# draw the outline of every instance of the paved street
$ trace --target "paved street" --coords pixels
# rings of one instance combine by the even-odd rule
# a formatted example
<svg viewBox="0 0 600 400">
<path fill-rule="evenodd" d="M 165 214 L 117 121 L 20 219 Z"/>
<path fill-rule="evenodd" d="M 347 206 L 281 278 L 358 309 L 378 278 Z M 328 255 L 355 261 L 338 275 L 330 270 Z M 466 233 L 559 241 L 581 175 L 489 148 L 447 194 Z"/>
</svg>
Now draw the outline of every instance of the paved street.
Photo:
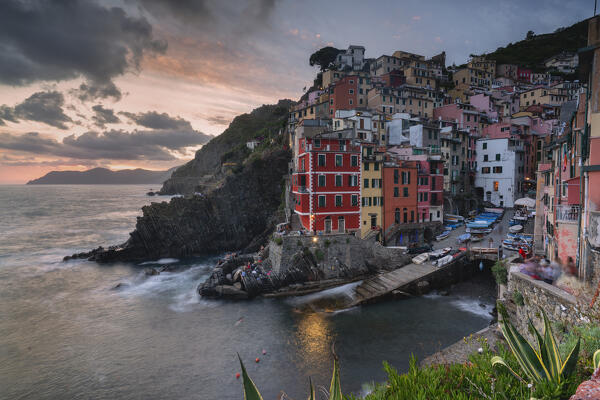
<svg viewBox="0 0 600 400">
<path fill-rule="evenodd" d="M 492 232 L 485 236 L 483 240 L 479 242 L 471 243 L 471 247 L 489 247 L 489 238 L 491 237 L 493 241 L 492 243 L 492 247 L 498 248 L 506 237 L 506 235 L 509 231 L 509 221 L 514 214 L 514 209 L 507 209 L 504 214 L 502 219 L 499 223 L 495 225 Z M 457 242 L 457 238 L 461 235 L 465 233 L 466 228 L 464 225 L 452 231 L 449 237 L 439 242 L 433 242 L 434 249 L 438 249 L 446 247 L 456 248 L 460 246 L 464 246 L 464 244 L 459 245 Z M 533 233 L 533 219 L 529 219 L 524 226 L 524 233 Z M 508 254 L 513 254 L 510 250 L 503 249 L 504 252 L 508 252 Z"/>
</svg>

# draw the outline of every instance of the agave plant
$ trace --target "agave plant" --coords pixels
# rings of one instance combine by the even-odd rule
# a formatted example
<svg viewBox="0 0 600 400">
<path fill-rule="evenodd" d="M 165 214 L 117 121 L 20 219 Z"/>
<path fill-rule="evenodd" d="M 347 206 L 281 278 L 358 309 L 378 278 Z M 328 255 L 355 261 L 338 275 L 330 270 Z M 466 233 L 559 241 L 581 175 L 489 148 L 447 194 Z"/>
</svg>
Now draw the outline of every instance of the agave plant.
<svg viewBox="0 0 600 400">
<path fill-rule="evenodd" d="M 541 335 L 529 319 L 528 326 L 530 331 L 537 341 L 537 345 L 532 345 L 524 339 L 510 322 L 506 310 L 500 302 L 497 307 L 503 319 L 499 322 L 502 332 L 512 352 L 515 356 L 520 367 L 531 383 L 548 382 L 553 382 L 560 385 L 567 377 L 571 375 L 576 365 L 580 346 L 580 339 L 571 350 L 564 361 L 561 358 L 549 321 L 545 312 L 541 310 L 544 322 L 544 336 Z M 499 356 L 495 356 L 491 360 L 492 365 L 503 365 L 517 378 L 523 382 L 528 383 L 509 366 L 507 362 Z M 598 357 L 600 362 L 600 353 Z"/>
<path fill-rule="evenodd" d="M 244 400 L 263 400 L 262 396 L 254 383 L 247 373 L 239 354 L 238 355 L 238 359 L 239 359 L 242 371 Z M 334 365 L 332 377 L 329 392 L 329 400 L 342 400 L 343 398 L 341 387 L 339 370 L 338 359 L 334 352 Z M 309 378 L 310 393 L 309 394 L 308 400 L 316 400 L 314 386 Z"/>
<path fill-rule="evenodd" d="M 598 350 L 596 350 L 593 356 L 593 362 L 594 368 L 596 371 L 599 367 L 600 369 L 600 349 Z"/>
</svg>

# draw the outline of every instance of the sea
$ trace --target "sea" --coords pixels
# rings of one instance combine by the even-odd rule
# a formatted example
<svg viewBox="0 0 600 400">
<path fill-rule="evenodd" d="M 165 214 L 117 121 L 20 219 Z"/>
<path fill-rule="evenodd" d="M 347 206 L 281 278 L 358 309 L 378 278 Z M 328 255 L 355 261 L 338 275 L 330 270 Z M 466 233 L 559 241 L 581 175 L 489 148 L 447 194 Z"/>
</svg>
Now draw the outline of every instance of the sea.
<svg viewBox="0 0 600 400">
<path fill-rule="evenodd" d="M 295 399 L 307 397 L 310 377 L 317 387 L 329 388 L 333 363 L 332 344 L 340 360 L 342 389 L 346 393 L 365 395 L 376 384 L 385 381 L 384 360 L 401 372 L 407 370 L 411 355 L 421 359 L 489 325 L 494 301 L 492 284 L 487 277 L 475 277 L 473 281 L 455 285 L 447 296 L 435 294 L 359 307 L 340 312 L 326 312 L 307 306 L 324 296 L 351 296 L 351 284 L 313 295 L 283 299 L 256 299 L 252 301 L 219 301 L 200 298 L 195 289 L 210 273 L 221 253 L 192 259 L 165 259 L 136 263 L 99 264 L 85 260 L 63 261 L 64 256 L 102 246 L 123 243 L 133 229 L 144 204 L 171 200 L 166 196 L 145 196 L 152 187 L 144 185 L 1 185 L 0 190 L 0 399 L 243 399 L 242 384 L 235 374 L 241 372 L 238 353 L 265 399 L 276 399 L 282 392 Z M 172 269 L 154 276 L 145 275 L 145 268 L 169 265 Z"/>
</svg>

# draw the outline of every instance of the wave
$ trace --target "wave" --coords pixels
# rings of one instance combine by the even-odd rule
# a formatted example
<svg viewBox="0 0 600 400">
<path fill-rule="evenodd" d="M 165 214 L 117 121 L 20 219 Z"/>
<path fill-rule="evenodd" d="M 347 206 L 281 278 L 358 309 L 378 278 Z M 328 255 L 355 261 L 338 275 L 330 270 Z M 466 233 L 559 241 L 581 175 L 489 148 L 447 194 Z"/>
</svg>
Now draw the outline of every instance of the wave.
<svg viewBox="0 0 600 400">
<path fill-rule="evenodd" d="M 140 263 L 139 265 L 159 264 L 171 264 L 179 262 L 181 260 L 174 258 L 163 258 L 153 261 L 148 261 Z"/>
<path fill-rule="evenodd" d="M 492 318 L 491 312 L 493 311 L 494 305 L 489 303 L 485 303 L 478 299 L 458 298 L 460 299 L 455 299 L 450 302 L 452 305 L 459 309 L 479 316 L 487 319 L 491 320 Z"/>
</svg>

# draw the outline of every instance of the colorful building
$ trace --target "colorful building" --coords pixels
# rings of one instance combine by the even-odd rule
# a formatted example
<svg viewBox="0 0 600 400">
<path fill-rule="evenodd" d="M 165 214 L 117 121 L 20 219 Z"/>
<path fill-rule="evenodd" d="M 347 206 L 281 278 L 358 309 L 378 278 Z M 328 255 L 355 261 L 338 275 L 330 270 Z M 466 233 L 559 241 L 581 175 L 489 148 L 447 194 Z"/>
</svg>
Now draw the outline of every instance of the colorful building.
<svg viewBox="0 0 600 400">
<path fill-rule="evenodd" d="M 362 153 L 361 176 L 362 181 L 361 190 L 361 237 L 364 238 L 374 231 L 378 234 L 380 240 L 382 239 L 380 233 L 383 226 L 383 162 L 385 153 L 374 145 L 364 144 L 362 148 Z"/>
<path fill-rule="evenodd" d="M 306 231 L 324 233 L 356 231 L 360 229 L 360 204 L 361 146 L 354 140 L 352 131 L 337 131 L 318 134 L 313 137 L 304 137 L 299 139 L 298 157 L 292 180 L 292 188 L 295 204 L 295 213 L 299 215 L 300 222 Z"/>
</svg>

